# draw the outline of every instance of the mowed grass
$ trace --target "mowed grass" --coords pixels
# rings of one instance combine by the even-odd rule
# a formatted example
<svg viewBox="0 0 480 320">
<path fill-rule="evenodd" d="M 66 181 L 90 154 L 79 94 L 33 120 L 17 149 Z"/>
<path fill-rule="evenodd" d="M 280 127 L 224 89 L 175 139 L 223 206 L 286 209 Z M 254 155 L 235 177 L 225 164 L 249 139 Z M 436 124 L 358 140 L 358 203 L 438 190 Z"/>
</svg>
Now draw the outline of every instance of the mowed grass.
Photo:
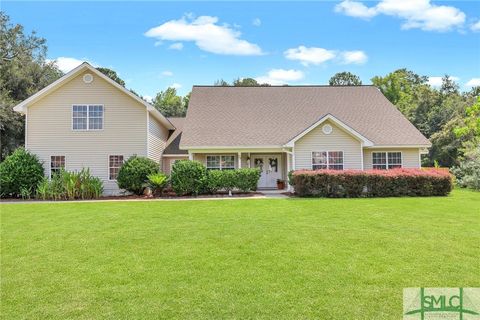
<svg viewBox="0 0 480 320">
<path fill-rule="evenodd" d="M 207 201 L 65 203 L 1 204 L 1 314 L 3 319 L 171 319 L 236 318 L 263 319 L 398 319 L 402 317 L 402 290 L 406 287 L 480 287 L 480 193 L 456 189 L 449 197 L 435 198 L 339 199 L 275 199 Z"/>
</svg>

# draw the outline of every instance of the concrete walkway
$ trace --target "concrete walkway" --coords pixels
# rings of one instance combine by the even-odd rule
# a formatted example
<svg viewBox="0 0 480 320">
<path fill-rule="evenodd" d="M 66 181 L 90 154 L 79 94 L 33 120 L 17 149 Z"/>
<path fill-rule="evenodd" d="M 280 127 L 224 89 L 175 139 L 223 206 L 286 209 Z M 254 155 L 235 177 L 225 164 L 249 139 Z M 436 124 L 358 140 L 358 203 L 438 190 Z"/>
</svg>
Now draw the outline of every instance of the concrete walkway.
<svg viewBox="0 0 480 320">
<path fill-rule="evenodd" d="M 286 198 L 284 199 L 289 198 L 289 196 L 285 194 L 285 190 L 260 190 L 262 191 L 258 191 L 266 198 Z"/>
</svg>

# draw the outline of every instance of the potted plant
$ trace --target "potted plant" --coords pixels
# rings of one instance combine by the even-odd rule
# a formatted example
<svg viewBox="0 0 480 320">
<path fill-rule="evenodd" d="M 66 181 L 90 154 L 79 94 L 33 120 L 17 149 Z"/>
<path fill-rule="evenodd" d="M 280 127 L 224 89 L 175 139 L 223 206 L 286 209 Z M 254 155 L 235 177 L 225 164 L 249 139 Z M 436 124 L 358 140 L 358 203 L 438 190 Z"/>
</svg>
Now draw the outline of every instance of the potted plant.
<svg viewBox="0 0 480 320">
<path fill-rule="evenodd" d="M 281 179 L 277 179 L 277 188 L 278 190 L 282 190 L 285 189 L 285 181 Z"/>
</svg>

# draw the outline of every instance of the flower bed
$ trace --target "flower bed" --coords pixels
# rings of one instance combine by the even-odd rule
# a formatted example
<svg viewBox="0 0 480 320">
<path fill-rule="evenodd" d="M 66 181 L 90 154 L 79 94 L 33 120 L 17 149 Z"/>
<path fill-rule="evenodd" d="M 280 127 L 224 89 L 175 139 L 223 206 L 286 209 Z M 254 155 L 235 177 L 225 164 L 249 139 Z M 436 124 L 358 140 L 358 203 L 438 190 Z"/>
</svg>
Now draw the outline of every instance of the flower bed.
<svg viewBox="0 0 480 320">
<path fill-rule="evenodd" d="M 352 198 L 357 197 L 384 197 L 407 196 L 445 196 L 452 190 L 453 186 L 452 176 L 446 170 L 430 169 L 403 169 L 381 170 L 368 170 L 364 171 L 356 170 L 347 170 L 343 171 L 335 170 L 301 170 L 293 171 L 289 174 L 290 184 L 294 186 L 296 195 L 306 197 L 348 197 Z"/>
</svg>

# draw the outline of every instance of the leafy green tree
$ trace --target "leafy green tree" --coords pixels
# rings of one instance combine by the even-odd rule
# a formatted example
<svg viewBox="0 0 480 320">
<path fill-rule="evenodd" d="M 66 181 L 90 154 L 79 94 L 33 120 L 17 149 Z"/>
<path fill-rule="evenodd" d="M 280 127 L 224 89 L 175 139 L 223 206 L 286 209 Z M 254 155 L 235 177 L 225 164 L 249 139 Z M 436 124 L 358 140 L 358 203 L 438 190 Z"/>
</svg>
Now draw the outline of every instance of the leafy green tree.
<svg viewBox="0 0 480 320">
<path fill-rule="evenodd" d="M 360 78 L 356 75 L 349 72 L 341 72 L 336 74 L 330 78 L 329 83 L 330 86 L 351 86 L 362 85 L 362 82 Z"/>
<path fill-rule="evenodd" d="M 250 86 L 260 86 L 260 85 L 255 79 L 251 78 L 238 78 L 233 81 L 233 86 L 249 87 Z"/>
<path fill-rule="evenodd" d="M 182 97 L 177 94 L 177 89 L 169 87 L 165 91 L 161 91 L 161 92 L 157 94 L 152 103 L 164 116 L 169 117 L 184 117 L 186 113 L 186 107 L 182 101 Z"/>
<path fill-rule="evenodd" d="M 51 62 L 47 62 L 46 57 L 47 48 L 45 39 L 37 36 L 35 32 L 25 35 L 23 26 L 19 24 L 12 25 L 9 18 L 5 13 L 0 11 L 0 132 L 0 159 L 4 159 L 9 154 L 19 146 L 23 145 L 24 141 L 24 117 L 12 110 L 14 106 L 45 87 L 62 76 L 62 72 Z"/>
<path fill-rule="evenodd" d="M 124 87 L 125 87 L 125 81 L 121 79 L 115 71 L 111 69 L 102 67 L 98 67 L 97 70 L 101 72 L 105 75 L 119 84 Z M 138 94 L 132 91 L 134 94 L 138 95 Z"/>
<path fill-rule="evenodd" d="M 480 86 L 474 86 L 476 87 L 472 87 L 471 90 L 466 93 L 468 95 L 472 97 L 479 97 L 480 95 Z"/>
<path fill-rule="evenodd" d="M 185 115 L 188 108 L 188 107 L 191 95 L 191 92 L 188 93 L 188 94 L 183 97 L 182 101 L 185 111 Z"/>
<path fill-rule="evenodd" d="M 238 78 L 233 81 L 233 86 L 244 87 L 266 86 L 270 86 L 269 84 L 265 83 L 261 84 L 256 81 L 255 79 L 251 78 Z"/>
<path fill-rule="evenodd" d="M 372 83 L 379 88 L 384 95 L 395 105 L 402 99 L 408 98 L 412 93 L 413 89 L 417 86 L 422 85 L 426 85 L 428 78 L 425 76 L 421 76 L 413 72 L 406 69 L 399 69 L 391 73 L 390 73 L 384 77 L 376 76 L 371 79 Z"/>
<path fill-rule="evenodd" d="M 459 86 L 449 75 L 445 75 L 442 79 L 442 84 L 440 90 L 440 92 L 444 95 L 459 94 Z"/>
<path fill-rule="evenodd" d="M 228 82 L 223 79 L 218 79 L 220 80 L 216 80 L 214 83 L 214 86 L 230 86 L 230 84 Z"/>
</svg>

